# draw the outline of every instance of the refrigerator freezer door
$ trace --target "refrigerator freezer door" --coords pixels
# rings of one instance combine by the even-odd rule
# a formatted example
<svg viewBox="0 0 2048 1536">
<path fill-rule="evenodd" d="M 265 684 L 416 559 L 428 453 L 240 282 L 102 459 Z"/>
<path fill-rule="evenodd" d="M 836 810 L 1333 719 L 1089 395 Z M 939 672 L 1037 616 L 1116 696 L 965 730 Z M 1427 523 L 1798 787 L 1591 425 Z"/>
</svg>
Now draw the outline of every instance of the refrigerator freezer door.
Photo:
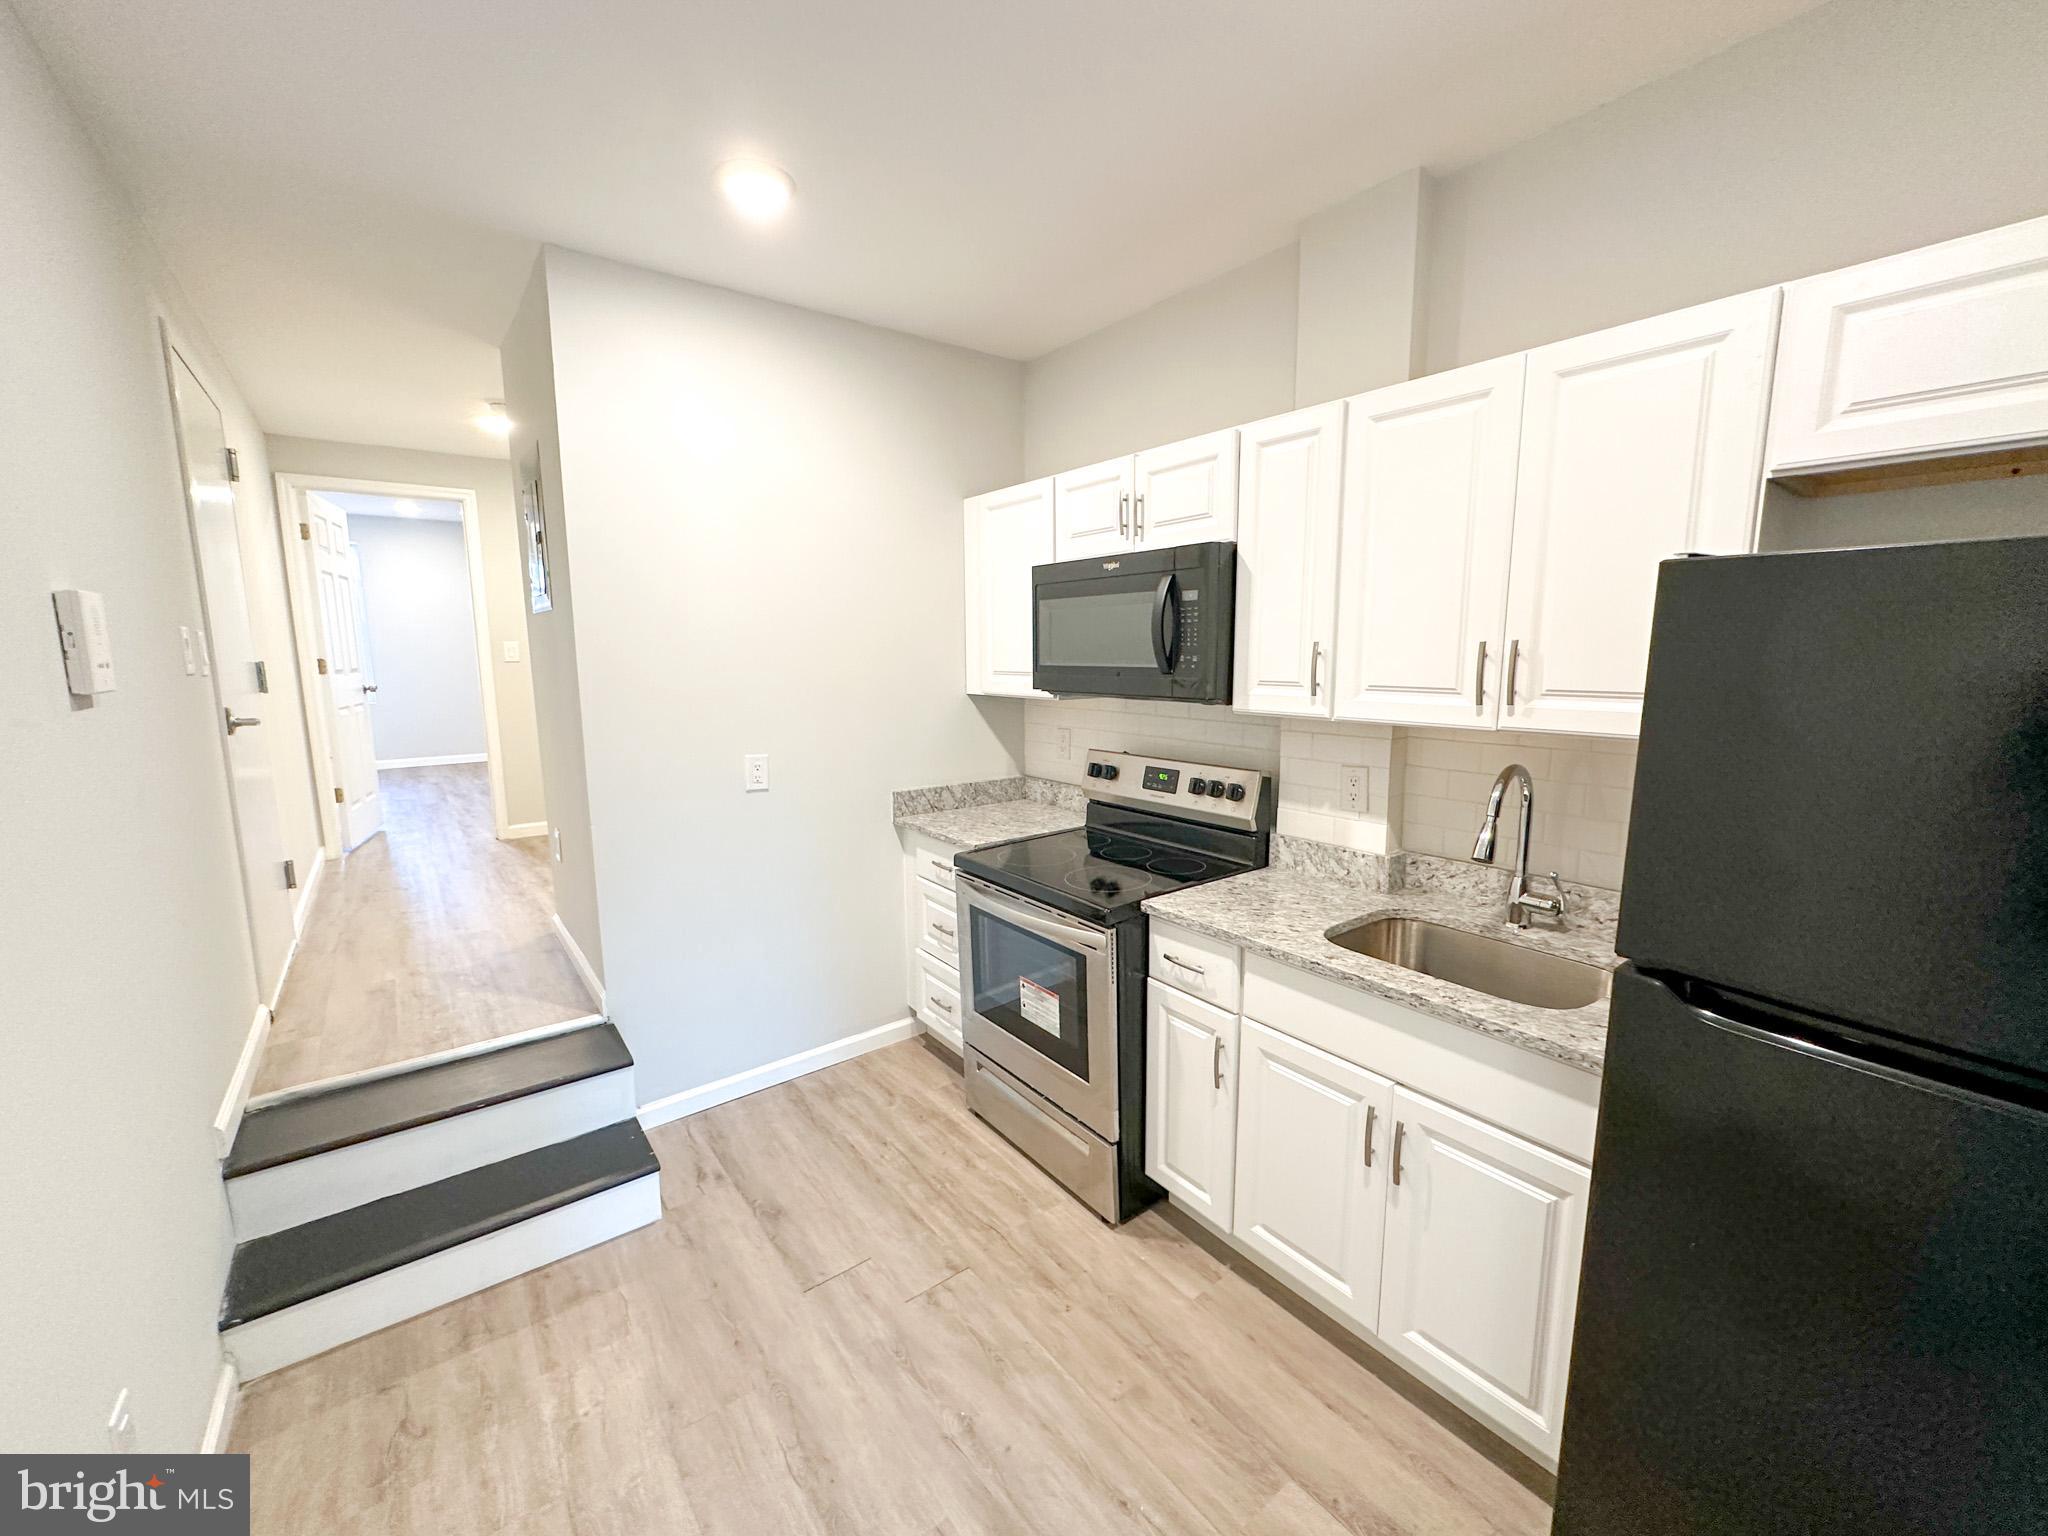
<svg viewBox="0 0 2048 1536">
<path fill-rule="evenodd" d="M 1690 1009 L 1662 984 L 1625 968 L 1614 996 L 1553 1531 L 1558 1536 L 1781 1536 L 1888 1536 L 2048 1532 L 2048 1181 L 2048 1115 L 1847 1059 L 1739 1021 Z"/>
<path fill-rule="evenodd" d="M 1661 572 L 1617 947 L 1644 969 L 1673 972 L 1967 1055 L 2048 1075 L 2048 538 L 1670 561 Z"/>
</svg>

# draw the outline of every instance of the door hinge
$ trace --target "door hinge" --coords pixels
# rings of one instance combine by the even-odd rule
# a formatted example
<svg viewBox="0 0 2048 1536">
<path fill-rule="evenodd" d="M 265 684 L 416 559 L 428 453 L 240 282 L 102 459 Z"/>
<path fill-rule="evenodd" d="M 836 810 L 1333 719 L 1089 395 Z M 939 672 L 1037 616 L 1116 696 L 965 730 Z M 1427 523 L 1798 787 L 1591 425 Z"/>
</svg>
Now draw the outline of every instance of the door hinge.
<svg viewBox="0 0 2048 1536">
<path fill-rule="evenodd" d="M 320 675 L 326 675 L 329 670 L 326 658 L 322 657 L 316 659 L 317 670 Z"/>
<path fill-rule="evenodd" d="M 333 791 L 334 798 L 337 804 L 345 804 L 343 791 L 340 786 L 336 786 Z"/>
<path fill-rule="evenodd" d="M 288 890 L 294 890 L 298 888 L 298 881 L 294 859 L 285 859 L 284 864 L 285 885 Z"/>
<path fill-rule="evenodd" d="M 240 482 L 239 457 L 237 451 L 231 447 L 224 449 L 227 479 L 231 482 Z"/>
<path fill-rule="evenodd" d="M 256 678 L 256 692 L 267 694 L 270 690 L 267 669 L 267 663 L 258 659 L 254 663 Z"/>
<path fill-rule="evenodd" d="M 298 524 L 299 537 L 304 541 L 310 541 L 312 536 L 309 523 L 302 521 Z"/>
</svg>

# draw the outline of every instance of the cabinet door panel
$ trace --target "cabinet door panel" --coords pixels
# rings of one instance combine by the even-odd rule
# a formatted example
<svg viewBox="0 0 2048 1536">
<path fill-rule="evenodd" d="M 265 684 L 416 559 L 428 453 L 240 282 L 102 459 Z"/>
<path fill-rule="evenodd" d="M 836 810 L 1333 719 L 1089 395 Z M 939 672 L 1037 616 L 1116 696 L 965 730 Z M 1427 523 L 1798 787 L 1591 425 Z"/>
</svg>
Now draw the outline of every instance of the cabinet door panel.
<svg viewBox="0 0 2048 1536">
<path fill-rule="evenodd" d="M 1529 354 L 1506 629 L 1515 659 L 1502 683 L 1501 727 L 1633 736 L 1639 728 L 1657 563 L 1683 553 L 1738 553 L 1753 548 L 1778 289 L 1730 299 L 1539 349 Z"/>
<path fill-rule="evenodd" d="M 1496 720 L 1522 406 L 1524 358 L 1516 356 L 1373 392 L 1348 401 L 1338 607 L 1336 715 L 1341 718 L 1489 728 Z"/>
<path fill-rule="evenodd" d="M 965 505 L 965 600 L 967 688 L 970 693 L 1044 697 L 1032 687 L 1033 647 L 1031 567 L 1053 558 L 1053 483 L 1044 479 L 970 499 Z"/>
<path fill-rule="evenodd" d="M 1252 712 L 1302 716 L 1328 716 L 1331 710 L 1336 574 L 1341 503 L 1343 403 L 1334 401 L 1240 429 L 1239 568 L 1236 598 L 1236 708 Z"/>
<path fill-rule="evenodd" d="M 1146 1171 L 1183 1203 L 1227 1231 L 1233 1210 L 1238 1052 L 1238 1016 L 1152 980 L 1147 987 L 1147 1075 Z"/>
<path fill-rule="evenodd" d="M 1788 287 L 1772 408 L 1770 464 L 1774 473 L 1868 461 L 1967 452 L 2048 438 L 2048 217 L 1795 282 Z"/>
<path fill-rule="evenodd" d="M 1384 1213 L 1384 1158 L 1390 1126 L 1393 1083 L 1342 1059 L 1246 1019 L 1241 1024 L 1236 1199 L 1233 1232 L 1277 1270 L 1370 1329 L 1377 1328 Z"/>
<path fill-rule="evenodd" d="M 1136 456 L 1133 517 L 1137 546 L 1148 549 L 1200 542 L 1233 540 L 1237 535 L 1238 437 L 1235 428 L 1142 452 Z"/>
<path fill-rule="evenodd" d="M 1399 1175 L 1388 1191 L 1380 1334 L 1392 1349 L 1476 1413 L 1555 1465 L 1584 1230 L 1589 1171 L 1583 1166 L 1408 1089 L 1392 1092 Z"/>
<path fill-rule="evenodd" d="M 1120 552 L 1131 547 L 1131 503 L 1134 486 L 1133 459 L 1124 457 L 1064 473 L 1055 478 L 1055 560 L 1066 560 Z"/>
</svg>

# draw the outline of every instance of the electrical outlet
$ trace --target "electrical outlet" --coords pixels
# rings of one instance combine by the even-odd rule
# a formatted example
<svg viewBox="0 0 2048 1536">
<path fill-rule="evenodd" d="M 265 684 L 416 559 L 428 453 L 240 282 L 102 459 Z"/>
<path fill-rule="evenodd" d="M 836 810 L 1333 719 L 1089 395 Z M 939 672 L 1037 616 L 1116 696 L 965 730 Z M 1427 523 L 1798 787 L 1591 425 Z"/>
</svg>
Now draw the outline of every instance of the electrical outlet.
<svg viewBox="0 0 2048 1536">
<path fill-rule="evenodd" d="M 745 754 L 743 784 L 746 793 L 764 792 L 769 789 L 769 759 L 766 753 Z"/>
<path fill-rule="evenodd" d="M 520 658 L 520 643 L 516 640 L 507 640 L 502 643 L 502 658 L 505 663 L 516 664 Z"/>
<path fill-rule="evenodd" d="M 1071 758 L 1072 736 L 1070 728 L 1060 727 L 1057 731 L 1056 741 L 1057 755 L 1060 760 L 1067 760 Z"/>
<path fill-rule="evenodd" d="M 124 1387 L 119 1392 L 107 1422 L 107 1433 L 110 1451 L 116 1455 L 133 1455 L 136 1451 L 136 1431 L 130 1407 L 130 1390 Z"/>
<path fill-rule="evenodd" d="M 1363 813 L 1368 809 L 1369 789 L 1369 771 L 1365 766 L 1348 765 L 1343 768 L 1341 780 L 1341 805 L 1344 810 L 1356 813 Z"/>
</svg>

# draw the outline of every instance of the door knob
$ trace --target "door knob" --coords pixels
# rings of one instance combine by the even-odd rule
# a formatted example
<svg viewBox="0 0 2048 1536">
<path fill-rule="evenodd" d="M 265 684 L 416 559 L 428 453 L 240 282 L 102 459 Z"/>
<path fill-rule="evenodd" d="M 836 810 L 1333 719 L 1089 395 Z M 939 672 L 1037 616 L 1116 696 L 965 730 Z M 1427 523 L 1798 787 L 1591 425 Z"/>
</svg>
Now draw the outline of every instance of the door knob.
<svg viewBox="0 0 2048 1536">
<path fill-rule="evenodd" d="M 231 710 L 224 710 L 226 721 L 226 732 L 231 735 L 241 728 L 257 726 L 262 723 L 260 717 L 243 717 L 234 715 Z"/>
<path fill-rule="evenodd" d="M 373 684 L 362 684 L 362 691 L 366 693 L 374 693 L 378 691 L 379 685 Z"/>
</svg>

